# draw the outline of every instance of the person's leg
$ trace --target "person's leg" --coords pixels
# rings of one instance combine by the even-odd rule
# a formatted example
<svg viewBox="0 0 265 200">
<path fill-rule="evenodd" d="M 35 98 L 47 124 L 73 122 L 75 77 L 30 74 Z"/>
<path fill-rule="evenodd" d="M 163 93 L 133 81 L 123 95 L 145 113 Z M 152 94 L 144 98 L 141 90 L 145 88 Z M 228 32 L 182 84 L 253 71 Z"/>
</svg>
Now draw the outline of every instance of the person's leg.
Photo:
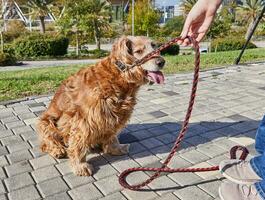
<svg viewBox="0 0 265 200">
<path fill-rule="evenodd" d="M 255 146 L 257 152 L 261 154 L 264 154 L 265 148 L 265 114 L 262 120 L 256 133 Z"/>
<path fill-rule="evenodd" d="M 254 184 L 257 191 L 260 196 L 263 200 L 265 200 L 265 180 L 260 181 L 262 182 L 258 182 Z"/>
</svg>

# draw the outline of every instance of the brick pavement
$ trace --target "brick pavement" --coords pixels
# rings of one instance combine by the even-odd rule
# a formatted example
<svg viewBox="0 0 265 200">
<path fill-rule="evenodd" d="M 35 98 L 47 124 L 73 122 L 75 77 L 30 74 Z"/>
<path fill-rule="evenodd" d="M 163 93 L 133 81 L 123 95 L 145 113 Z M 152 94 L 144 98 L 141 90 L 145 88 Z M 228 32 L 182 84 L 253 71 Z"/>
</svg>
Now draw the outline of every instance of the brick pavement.
<svg viewBox="0 0 265 200">
<path fill-rule="evenodd" d="M 115 157 L 98 153 L 90 154 L 88 158 L 95 168 L 95 174 L 91 177 L 77 177 L 73 175 L 66 159 L 57 160 L 40 152 L 38 148 L 38 140 L 35 128 L 36 119 L 49 103 L 52 96 L 38 97 L 23 101 L 0 105 L 0 199 L 22 200 L 41 199 L 73 200 L 86 199 L 118 200 L 159 199 L 203 200 L 210 199 L 218 199 L 218 187 L 223 180 L 218 172 L 169 174 L 165 174 L 147 187 L 147 191 L 132 191 L 122 188 L 118 183 L 118 176 L 120 172 L 130 167 L 141 166 L 160 166 L 167 155 L 176 137 L 186 110 L 192 78 L 192 73 L 166 76 L 166 85 L 145 86 L 139 93 L 139 100 L 130 123 L 120 136 L 120 142 L 125 143 L 131 143 L 129 155 Z M 198 94 L 189 131 L 179 151 L 170 164 L 171 167 L 212 166 L 227 158 L 230 147 L 237 144 L 248 146 L 253 156 L 255 152 L 253 148 L 255 131 L 262 116 L 265 112 L 265 64 L 254 64 L 252 65 L 225 68 L 203 72 L 201 74 Z M 129 183 L 136 183 L 147 178 L 151 174 L 140 172 L 129 176 Z"/>
</svg>

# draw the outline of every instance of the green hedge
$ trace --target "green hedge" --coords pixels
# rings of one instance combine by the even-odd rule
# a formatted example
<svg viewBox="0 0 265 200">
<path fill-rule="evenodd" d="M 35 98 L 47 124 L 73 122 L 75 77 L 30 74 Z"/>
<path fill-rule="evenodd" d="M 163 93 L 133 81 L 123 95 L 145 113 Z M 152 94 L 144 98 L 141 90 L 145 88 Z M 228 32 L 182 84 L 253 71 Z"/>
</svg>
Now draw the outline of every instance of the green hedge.
<svg viewBox="0 0 265 200">
<path fill-rule="evenodd" d="M 242 49 L 242 48 L 245 43 L 247 41 L 243 38 L 229 37 L 231 38 L 219 38 L 212 41 L 211 46 L 212 51 L 225 51 L 238 50 Z M 253 48 L 257 48 L 256 45 L 250 42 L 247 47 L 249 49 Z"/>
<path fill-rule="evenodd" d="M 179 53 L 180 48 L 179 45 L 175 44 L 171 46 L 166 49 L 165 49 L 161 51 L 161 55 L 178 55 Z M 159 44 L 160 47 L 162 44 Z"/>
<path fill-rule="evenodd" d="M 45 56 L 61 56 L 67 54 L 68 44 L 69 46 L 69 41 L 67 38 L 60 36 L 52 36 L 40 34 L 35 34 L 19 38 L 13 42 L 12 46 L 14 50 L 15 55 L 20 58 L 27 58 Z"/>
<path fill-rule="evenodd" d="M 16 63 L 16 58 L 10 54 L 6 53 L 0 53 L 0 66 L 2 66 L 15 65 Z"/>
</svg>

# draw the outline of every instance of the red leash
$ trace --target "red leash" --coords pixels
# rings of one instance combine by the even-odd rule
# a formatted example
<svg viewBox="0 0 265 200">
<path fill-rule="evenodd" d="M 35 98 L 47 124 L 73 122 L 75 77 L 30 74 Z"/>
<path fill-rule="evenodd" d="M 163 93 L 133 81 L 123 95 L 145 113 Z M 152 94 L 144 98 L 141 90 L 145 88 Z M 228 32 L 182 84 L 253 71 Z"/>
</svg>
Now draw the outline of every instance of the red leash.
<svg viewBox="0 0 265 200">
<path fill-rule="evenodd" d="M 200 56 L 199 45 L 197 41 L 189 37 L 190 41 L 192 42 L 195 53 L 195 62 L 194 75 L 189 103 L 186 115 L 182 125 L 182 128 L 177 138 L 175 143 L 166 159 L 163 164 L 161 168 L 145 168 L 147 167 L 130 168 L 122 172 L 119 177 L 119 183 L 125 188 L 132 190 L 137 190 L 147 185 L 159 176 L 163 172 L 173 173 L 178 172 L 202 172 L 219 170 L 219 166 L 215 166 L 206 168 L 171 168 L 167 167 L 177 150 L 187 131 L 193 107 L 195 100 L 198 82 L 199 78 L 200 60 Z M 126 182 L 126 177 L 131 173 L 138 171 L 152 171 L 157 172 L 154 174 L 144 182 L 134 185 L 129 185 L 127 181 Z M 139 60 L 132 66 L 140 65 L 151 59 L 154 56 L 158 54 L 163 50 L 176 43 L 180 40 L 180 38 L 176 38 L 161 46 L 156 50 L 152 52 L 140 60 Z M 244 160 L 247 156 L 249 152 L 245 147 L 239 146 L 234 146 L 230 151 L 230 155 L 231 159 L 236 159 L 236 152 L 239 150 L 243 151 L 239 159 Z"/>
</svg>

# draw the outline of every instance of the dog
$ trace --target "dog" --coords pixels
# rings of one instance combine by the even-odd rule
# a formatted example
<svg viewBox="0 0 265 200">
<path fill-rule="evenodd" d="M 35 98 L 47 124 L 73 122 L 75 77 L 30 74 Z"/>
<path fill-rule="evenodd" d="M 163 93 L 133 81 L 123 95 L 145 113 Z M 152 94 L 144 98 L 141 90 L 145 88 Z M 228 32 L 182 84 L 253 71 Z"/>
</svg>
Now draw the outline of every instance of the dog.
<svg viewBox="0 0 265 200">
<path fill-rule="evenodd" d="M 127 154 L 129 150 L 129 144 L 120 144 L 117 137 L 118 133 L 123 129 L 130 118 L 137 101 L 136 96 L 137 92 L 141 86 L 150 82 L 163 84 L 164 80 L 163 74 L 160 70 L 165 66 L 165 60 L 159 55 L 157 55 L 147 62 L 140 66 L 136 66 L 130 69 L 121 69 L 133 64 L 136 59 L 140 59 L 155 49 L 155 45 L 151 40 L 146 37 L 123 36 L 115 42 L 110 55 L 93 66 L 82 69 L 62 82 L 55 94 L 47 110 L 40 116 L 37 128 L 40 138 L 40 148 L 42 152 L 48 153 L 55 158 L 61 158 L 68 155 L 74 174 L 81 176 L 87 176 L 92 175 L 93 170 L 92 165 L 86 162 L 86 153 L 92 146 L 101 145 L 103 152 L 113 155 L 120 155 Z"/>
</svg>

